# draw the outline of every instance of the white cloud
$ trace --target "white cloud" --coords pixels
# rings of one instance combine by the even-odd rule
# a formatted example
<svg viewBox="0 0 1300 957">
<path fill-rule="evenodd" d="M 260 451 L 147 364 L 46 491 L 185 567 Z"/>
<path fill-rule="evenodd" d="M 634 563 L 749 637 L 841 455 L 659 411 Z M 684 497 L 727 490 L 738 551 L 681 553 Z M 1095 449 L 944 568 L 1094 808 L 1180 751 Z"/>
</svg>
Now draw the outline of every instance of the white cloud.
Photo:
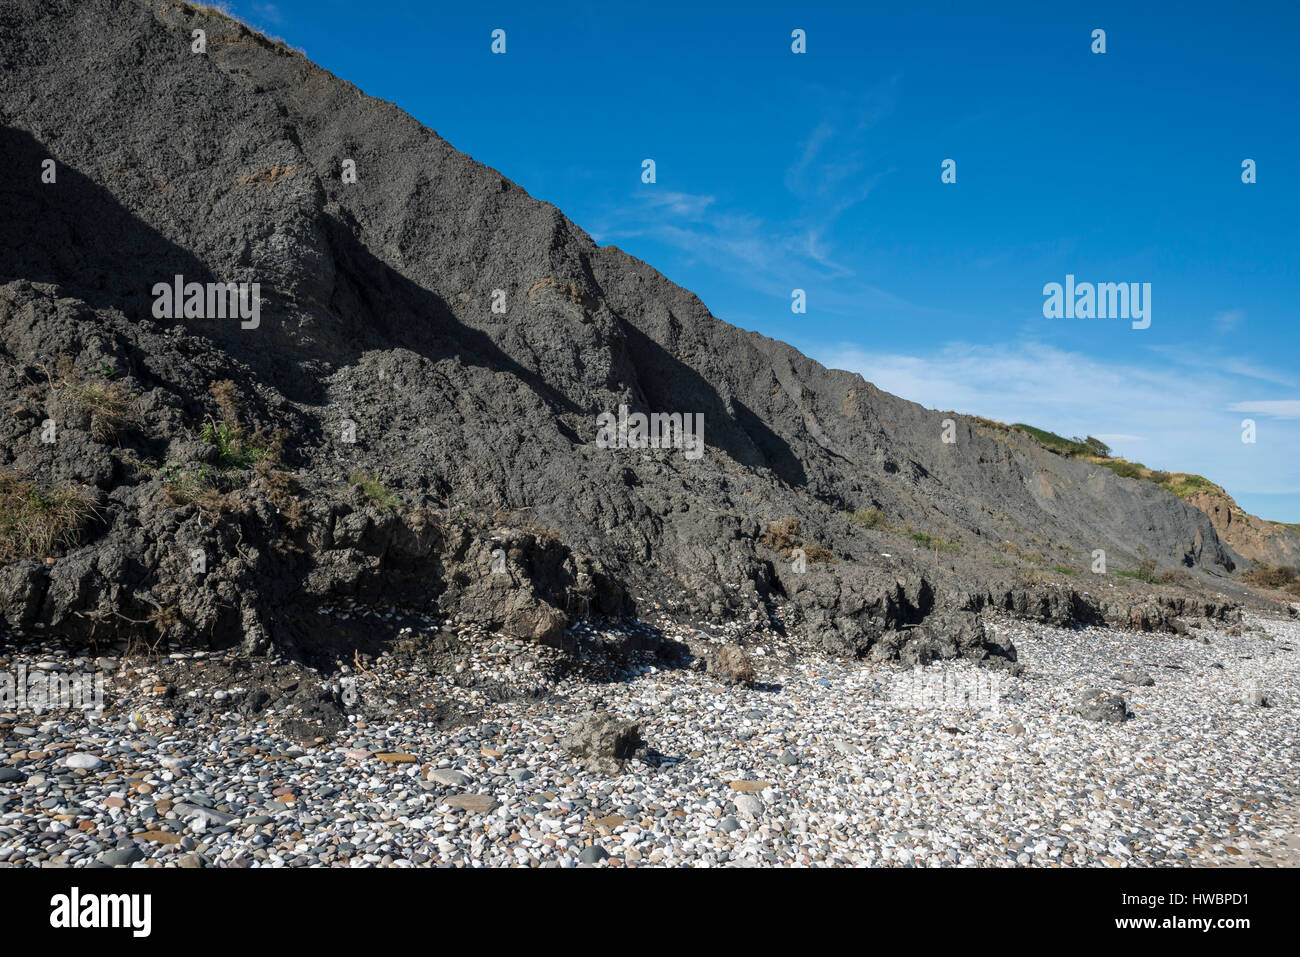
<svg viewBox="0 0 1300 957">
<path fill-rule="evenodd" d="M 715 197 L 708 195 L 698 195 L 681 192 L 652 191 L 640 194 L 647 205 L 653 208 L 665 208 L 674 215 L 691 219 L 699 219 L 715 201 Z"/>
<path fill-rule="evenodd" d="M 1235 494 L 1284 495 L 1300 492 L 1300 458 L 1292 453 L 1300 442 L 1300 426 L 1279 421 L 1259 430 L 1256 444 L 1241 442 L 1240 418 L 1232 412 L 1253 411 L 1280 419 L 1300 419 L 1300 400 L 1233 401 L 1242 391 L 1242 381 L 1228 370 L 1180 366 L 1167 360 L 1157 365 L 1108 362 L 1038 343 L 979 346 L 956 342 L 926 356 L 874 352 L 853 344 L 808 347 L 803 350 L 827 366 L 855 371 L 880 388 L 931 408 L 981 415 L 1010 423 L 1026 423 L 1068 436 L 1094 435 L 1111 445 L 1118 454 L 1156 468 L 1203 473 Z"/>
<path fill-rule="evenodd" d="M 1233 403 L 1228 407 L 1230 411 L 1263 415 L 1279 419 L 1300 419 L 1300 400 L 1262 400 L 1260 401 L 1249 401 Z"/>
</svg>

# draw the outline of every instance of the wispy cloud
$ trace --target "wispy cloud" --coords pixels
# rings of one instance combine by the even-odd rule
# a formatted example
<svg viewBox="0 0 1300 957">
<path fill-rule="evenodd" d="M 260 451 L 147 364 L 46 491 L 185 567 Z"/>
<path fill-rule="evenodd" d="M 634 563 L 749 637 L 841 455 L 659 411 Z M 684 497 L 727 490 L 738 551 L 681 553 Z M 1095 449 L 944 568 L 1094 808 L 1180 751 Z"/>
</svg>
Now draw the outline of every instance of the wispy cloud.
<svg viewBox="0 0 1300 957">
<path fill-rule="evenodd" d="M 881 168 L 873 155 L 869 133 L 893 109 L 895 77 L 870 92 L 850 95 L 819 89 L 811 100 L 823 104 L 823 111 L 797 146 L 784 178 L 787 189 L 800 204 L 799 214 L 777 224 L 747 212 L 749 204 L 730 203 L 719 196 L 657 190 L 653 185 L 637 190 L 625 205 L 592 224 L 591 234 L 602 242 L 613 242 L 646 236 L 687 254 L 688 258 L 742 278 L 749 287 L 765 294 L 788 296 L 791 289 L 827 279 L 851 280 L 854 271 L 835 252 L 835 225 L 845 211 L 868 197 L 890 170 Z M 855 289 L 841 286 L 852 300 L 893 298 L 896 305 L 907 305 L 901 300 L 875 288 Z"/>
<path fill-rule="evenodd" d="M 1279 419 L 1300 419 L 1300 400 L 1262 400 L 1260 401 L 1246 401 L 1234 403 L 1228 407 L 1230 411 L 1263 415 Z"/>
<path fill-rule="evenodd" d="M 263 2 L 256 2 L 252 4 L 252 9 L 255 15 L 269 23 L 279 25 L 283 23 L 283 17 L 279 8 L 275 3 Z"/>
<path fill-rule="evenodd" d="M 1183 366 L 1167 361 L 1154 365 L 1108 361 L 1038 343 L 977 346 L 954 341 L 926 355 L 904 355 L 867 350 L 851 343 L 804 349 L 822 364 L 857 372 L 877 387 L 932 408 L 982 415 L 1010 423 L 1024 422 L 1069 436 L 1093 434 L 1114 447 L 1117 453 L 1154 467 L 1202 473 L 1223 484 L 1231 493 L 1285 495 L 1300 492 L 1300 460 L 1292 452 L 1300 441 L 1300 427 L 1284 420 L 1300 420 L 1300 401 L 1287 399 L 1244 401 L 1238 397 L 1250 385 L 1230 370 Z M 1252 412 L 1279 420 L 1268 429 L 1261 428 L 1254 444 L 1241 442 L 1240 412 Z"/>
<path fill-rule="evenodd" d="M 1238 308 L 1220 312 L 1211 317 L 1213 322 L 1220 332 L 1227 332 L 1233 330 L 1244 320 L 1245 316 L 1244 310 Z"/>
<path fill-rule="evenodd" d="M 715 197 L 710 195 L 697 195 L 681 192 L 650 192 L 641 194 L 642 201 L 652 209 L 661 208 L 675 216 L 682 217 L 692 221 L 698 221 L 715 201 Z"/>
</svg>

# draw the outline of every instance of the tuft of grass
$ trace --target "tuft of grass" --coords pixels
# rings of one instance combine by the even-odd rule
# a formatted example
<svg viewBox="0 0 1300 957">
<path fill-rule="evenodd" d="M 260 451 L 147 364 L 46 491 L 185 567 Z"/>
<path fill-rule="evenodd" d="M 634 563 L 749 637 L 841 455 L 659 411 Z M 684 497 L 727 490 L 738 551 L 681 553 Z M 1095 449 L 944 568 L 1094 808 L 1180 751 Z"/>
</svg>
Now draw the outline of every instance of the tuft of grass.
<svg viewBox="0 0 1300 957">
<path fill-rule="evenodd" d="M 932 535 L 927 532 L 915 530 L 909 525 L 905 527 L 906 535 L 919 545 L 929 550 L 948 552 L 958 551 L 962 546 L 960 542 L 946 540 L 939 536 Z"/>
<path fill-rule="evenodd" d="M 795 517 L 790 517 L 771 523 L 761 538 L 762 542 L 777 551 L 787 551 L 802 545 L 799 520 Z"/>
<path fill-rule="evenodd" d="M 51 491 L 43 491 L 33 484 L 22 481 L 11 474 L 0 472 L 0 560 L 10 561 L 19 559 L 48 557 L 53 551 L 72 547 L 76 544 L 81 530 L 94 513 L 94 506 L 84 491 L 71 486 Z"/>
<path fill-rule="evenodd" d="M 827 563 L 834 562 L 834 556 L 832 552 L 818 543 L 808 541 L 802 537 L 798 517 L 789 517 L 772 523 L 760 538 L 762 542 L 776 551 L 789 552 L 801 547 L 804 551 L 807 561 L 815 563 Z"/>
<path fill-rule="evenodd" d="M 1053 566 L 1053 568 L 1057 573 L 1069 576 L 1076 576 L 1080 573 L 1074 569 L 1059 563 L 1058 563 Z"/>
<path fill-rule="evenodd" d="M 101 442 L 115 441 L 125 432 L 142 424 L 142 420 L 135 408 L 135 396 L 129 393 L 125 386 L 118 382 L 92 381 L 78 384 L 71 391 L 73 404 L 91 414 L 91 436 Z"/>
<path fill-rule="evenodd" d="M 383 508 L 395 509 L 405 504 L 375 477 L 361 470 L 355 470 L 349 477 L 348 481 L 351 486 L 359 487 L 371 502 Z"/>
<path fill-rule="evenodd" d="M 187 469 L 178 463 L 172 462 L 157 470 L 163 482 L 163 497 L 166 504 L 172 507 L 181 507 L 191 504 L 198 504 L 202 510 L 212 514 L 217 514 L 231 510 L 234 506 L 232 499 L 221 492 L 218 472 L 208 468 Z"/>
<path fill-rule="evenodd" d="M 878 528 L 887 529 L 891 527 L 882 510 L 875 508 L 859 508 L 848 514 L 848 520 L 852 523 L 867 528 Z"/>
<path fill-rule="evenodd" d="M 1138 568 L 1134 570 L 1120 570 L 1116 572 L 1116 576 L 1134 579 L 1148 583 L 1154 583 L 1159 580 L 1156 574 L 1156 562 L 1152 559 L 1144 559 L 1139 564 Z"/>
<path fill-rule="evenodd" d="M 43 366 L 51 392 L 60 405 L 73 412 L 82 412 L 90 417 L 90 432 L 94 440 L 105 443 L 115 441 L 128 431 L 142 426 L 143 419 L 136 407 L 137 394 L 131 392 L 120 382 L 113 381 L 118 374 L 110 363 L 102 361 L 94 365 L 89 371 L 90 378 L 75 366 L 72 355 L 64 354 L 59 356 L 56 366 L 57 381 Z"/>
</svg>

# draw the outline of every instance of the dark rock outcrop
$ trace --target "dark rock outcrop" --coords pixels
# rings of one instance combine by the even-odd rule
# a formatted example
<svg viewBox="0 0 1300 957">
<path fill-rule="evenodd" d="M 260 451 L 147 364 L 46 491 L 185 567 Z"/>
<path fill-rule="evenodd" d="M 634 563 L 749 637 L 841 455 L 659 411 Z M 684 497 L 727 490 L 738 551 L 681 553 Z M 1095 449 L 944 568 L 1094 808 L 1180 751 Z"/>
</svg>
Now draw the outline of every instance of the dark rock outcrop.
<svg viewBox="0 0 1300 957">
<path fill-rule="evenodd" d="M 1162 631 L 1192 603 L 1208 618 L 1233 604 L 1223 584 L 1237 562 L 1205 515 L 1165 491 L 956 414 L 931 411 L 882 392 L 856 374 L 824 368 L 786 345 L 717 320 L 697 297 L 617 248 L 597 245 L 555 208 L 463 154 L 409 116 L 235 22 L 188 5 L 122 0 L 6 0 L 0 17 L 0 385 L 0 473 L 41 490 L 73 489 L 90 509 L 72 544 L 9 558 L 0 570 L 0 614 L 20 633 L 39 627 L 85 638 L 143 638 L 300 651 L 331 639 L 302 625 L 302 610 L 341 597 L 430 605 L 520 638 L 561 646 L 572 618 L 662 615 L 786 628 L 839 655 L 1012 660 L 1011 650 L 989 645 L 971 614 L 987 609 L 1052 622 L 1107 620 Z M 180 275 L 188 282 L 258 282 L 260 321 L 158 317 L 153 288 Z M 601 447 L 598 415 L 702 415 L 704 451 Z M 1149 560 L 1188 573 L 1187 584 L 1166 587 L 1095 577 L 1104 601 L 1041 572 L 1055 563 L 1085 577 L 1098 548 L 1116 570 Z M 219 436 L 234 423 L 247 449 L 233 453 Z M 207 53 L 191 53 L 192 30 L 206 30 Z M 356 183 L 340 176 L 345 160 L 356 164 Z M 56 441 L 41 440 L 44 421 L 57 425 Z M 951 418 L 957 441 L 941 441 Z"/>
</svg>

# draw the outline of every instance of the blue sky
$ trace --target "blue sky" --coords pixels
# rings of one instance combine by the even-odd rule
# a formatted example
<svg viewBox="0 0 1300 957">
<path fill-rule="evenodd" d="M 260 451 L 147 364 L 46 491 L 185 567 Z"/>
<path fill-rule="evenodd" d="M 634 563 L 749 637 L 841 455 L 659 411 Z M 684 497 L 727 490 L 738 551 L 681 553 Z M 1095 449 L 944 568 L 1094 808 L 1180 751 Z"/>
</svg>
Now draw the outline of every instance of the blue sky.
<svg viewBox="0 0 1300 957">
<path fill-rule="evenodd" d="M 1153 467 L 1199 472 L 1224 485 L 1248 511 L 1300 523 L 1300 241 L 1300 49 L 1300 6 L 1293 3 L 1232 4 L 1034 3 L 514 3 L 458 4 L 333 0 L 231 0 L 225 7 L 371 94 L 395 102 L 458 147 L 558 207 L 599 242 L 616 244 L 692 290 L 722 319 L 791 343 L 829 366 L 852 369 L 886 390 L 932 406 L 1103 438 L 1119 453 Z M 1137 331 L 1124 319 L 1044 319 L 1043 286 L 1069 274 L 1083 281 L 1151 283 L 1151 326 Z M 791 31 L 806 30 L 807 54 L 791 53 Z M 491 31 L 506 30 L 506 54 L 491 54 Z M 807 292 L 807 314 L 790 311 L 795 287 Z M 941 162 L 955 159 L 957 183 L 940 182 Z M 644 158 L 656 161 L 657 183 L 640 182 Z M 1258 182 L 1243 185 L 1241 163 L 1256 160 Z M 1106 30 L 1106 53 L 1091 53 L 1093 29 Z M 1241 442 L 1245 418 L 1256 422 L 1256 443 Z"/>
</svg>

